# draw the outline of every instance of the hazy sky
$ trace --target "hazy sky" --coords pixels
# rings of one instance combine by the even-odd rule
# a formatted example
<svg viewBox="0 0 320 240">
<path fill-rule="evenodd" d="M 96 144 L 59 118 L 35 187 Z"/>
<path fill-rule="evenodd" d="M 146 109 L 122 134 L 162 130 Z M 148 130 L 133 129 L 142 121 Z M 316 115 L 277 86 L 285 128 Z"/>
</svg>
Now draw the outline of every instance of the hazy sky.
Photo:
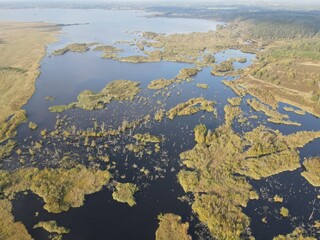
<svg viewBox="0 0 320 240">
<path fill-rule="evenodd" d="M 172 2 L 170 3 L 177 2 L 205 2 L 209 3 L 209 2 L 213 3 L 220 2 L 229 2 L 242 3 L 240 2 L 251 3 L 253 2 L 258 3 L 280 3 L 278 4 L 285 3 L 291 3 L 295 2 L 300 3 L 306 2 L 311 3 L 320 3 L 320 0 L 303 0 L 305 1 L 299 0 L 229 0 L 225 1 L 221 0 L 170 0 L 119 0 L 94 0 L 90 1 L 86 0 L 58 0 L 54 2 L 58 2 L 60 1 L 71 2 L 83 2 L 87 3 L 94 2 Z M 10 0 L 0 0 L 0 2 L 52 2 L 52 0 Z"/>
<path fill-rule="evenodd" d="M 0 0 L 1 3 L 5 2 L 10 3 L 17 2 L 28 3 L 33 2 L 44 3 L 48 2 L 55 3 L 61 2 L 80 3 L 85 3 L 87 4 L 101 2 L 108 2 L 119 3 L 128 2 L 133 3 L 137 2 L 142 3 L 140 2 L 153 3 L 161 3 L 163 4 L 167 2 L 171 5 L 178 3 L 190 3 L 195 4 L 203 2 L 213 4 L 222 4 L 220 3 L 230 4 L 234 3 L 235 4 L 265 4 L 269 5 L 270 4 L 274 4 L 278 5 L 285 4 L 296 5 L 294 4 L 303 5 L 320 5 L 320 0 L 58 0 L 54 1 L 50 0 L 10 0 Z"/>
</svg>

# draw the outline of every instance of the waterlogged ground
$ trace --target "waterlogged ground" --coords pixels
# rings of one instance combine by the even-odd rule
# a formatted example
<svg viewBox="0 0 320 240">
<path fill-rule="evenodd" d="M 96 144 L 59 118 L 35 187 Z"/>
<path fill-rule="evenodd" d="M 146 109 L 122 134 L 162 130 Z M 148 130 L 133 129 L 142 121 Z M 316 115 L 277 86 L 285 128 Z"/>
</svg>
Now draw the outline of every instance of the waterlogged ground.
<svg viewBox="0 0 320 240">
<path fill-rule="evenodd" d="M 143 18 L 143 12 L 90 10 L 0 10 L 1 18 L 22 21 L 43 21 L 63 24 L 84 23 L 90 24 L 62 27 L 63 33 L 60 41 L 48 47 L 48 56 L 42 61 L 41 72 L 36 85 L 36 92 L 25 107 L 29 120 L 38 124 L 37 131 L 30 130 L 27 122 L 19 127 L 17 139 L 23 156 L 28 156 L 29 149 L 34 146 L 36 141 L 42 140 L 41 151 L 37 152 L 35 160 L 25 158 L 25 164 L 18 160 L 22 157 L 15 154 L 3 161 L 2 168 L 10 170 L 33 165 L 40 167 L 57 166 L 57 160 L 70 153 L 77 156 L 77 161 L 91 166 L 97 163 L 94 156 L 109 155 L 109 162 L 99 164 L 103 167 L 108 167 L 113 176 L 114 181 L 135 183 L 140 189 L 134 196 L 137 204 L 133 207 L 113 200 L 111 187 L 87 196 L 84 206 L 57 214 L 52 214 L 44 210 L 42 200 L 32 193 L 18 195 L 13 202 L 15 220 L 22 222 L 34 239 L 47 239 L 48 233 L 41 229 L 32 229 L 40 221 L 56 220 L 59 225 L 70 229 L 70 233 L 63 236 L 64 239 L 154 239 L 158 224 L 157 216 L 161 213 L 173 213 L 181 216 L 183 222 L 190 222 L 189 234 L 195 239 L 211 239 L 208 229 L 198 221 L 187 201 L 180 201 L 185 194 L 176 177 L 181 167 L 179 154 L 194 147 L 194 127 L 200 123 L 205 124 L 207 128 L 213 130 L 224 123 L 224 106 L 228 103 L 227 99 L 237 95 L 220 81 L 226 78 L 211 76 L 211 68 L 205 68 L 197 74 L 192 82 L 175 83 L 155 96 L 156 91 L 148 89 L 148 85 L 152 80 L 162 78 L 173 79 L 182 68 L 192 67 L 192 64 L 166 62 L 131 64 L 101 58 L 101 52 L 91 51 L 83 53 L 67 53 L 61 56 L 51 56 L 51 52 L 73 42 L 99 42 L 112 45 L 117 40 L 131 41 L 139 36 L 130 32 L 137 30 L 170 33 L 214 30 L 216 23 L 204 20 L 151 18 Z M 300 175 L 302 168 L 291 172 L 286 172 L 260 180 L 249 181 L 260 196 L 259 200 L 249 201 L 248 206 L 242 210 L 251 218 L 251 232 L 256 239 L 270 239 L 279 234 L 291 233 L 295 227 L 311 224 L 320 219 L 319 189 L 312 186 Z M 79 109 L 72 109 L 59 114 L 49 112 L 48 107 L 74 102 L 81 91 L 86 90 L 100 91 L 110 82 L 117 79 L 126 79 L 140 82 L 142 90 L 134 101 L 111 102 L 106 109 L 90 111 Z M 248 131 L 262 123 L 273 129 L 279 129 L 284 135 L 304 130 L 320 130 L 319 119 L 309 114 L 301 115 L 284 111 L 283 107 L 288 105 L 280 104 L 279 111 L 289 115 L 291 121 L 300 122 L 301 126 L 279 125 L 267 122 L 267 117 L 261 113 L 253 111 L 246 103 L 246 99 L 252 97 L 244 97 L 240 106 L 247 121 L 240 124 L 236 118 L 234 125 L 235 132 L 242 133 Z M 151 115 L 151 121 L 144 121 L 135 128 L 124 132 L 119 135 L 97 138 L 94 147 L 86 147 L 79 138 L 72 139 L 61 135 L 42 138 L 40 132 L 45 129 L 53 131 L 58 118 L 60 131 L 73 129 L 80 130 L 104 126 L 116 129 L 125 121 L 142 120 L 147 114 Z M 155 113 L 159 108 L 167 111 L 178 104 L 200 96 L 216 102 L 217 114 L 202 111 L 190 116 L 179 116 L 171 120 L 165 117 L 161 123 L 152 119 Z M 150 154 L 145 152 L 141 155 L 126 150 L 126 145 L 135 142 L 132 137 L 135 133 L 150 133 L 164 138 L 160 145 L 160 152 L 155 152 L 153 144 L 147 145 Z M 220 63 L 230 58 L 246 57 L 247 63 L 234 63 L 235 68 L 244 68 L 251 64 L 255 56 L 235 50 L 229 50 L 215 54 L 216 62 Z M 299 149 L 301 161 L 306 157 L 319 156 L 319 139 Z M 279 209 L 284 206 L 290 210 L 290 218 L 284 218 L 279 215 Z M 284 198 L 283 203 L 275 203 L 271 200 L 277 194 Z M 136 48 L 128 46 L 124 53 L 140 52 Z M 196 87 L 199 83 L 208 85 L 207 89 Z M 48 96 L 56 97 L 53 101 L 44 99 Z M 235 77 L 226 77 L 229 81 Z M 250 118 L 253 114 L 259 118 Z M 266 223 L 261 222 L 266 217 Z"/>
</svg>

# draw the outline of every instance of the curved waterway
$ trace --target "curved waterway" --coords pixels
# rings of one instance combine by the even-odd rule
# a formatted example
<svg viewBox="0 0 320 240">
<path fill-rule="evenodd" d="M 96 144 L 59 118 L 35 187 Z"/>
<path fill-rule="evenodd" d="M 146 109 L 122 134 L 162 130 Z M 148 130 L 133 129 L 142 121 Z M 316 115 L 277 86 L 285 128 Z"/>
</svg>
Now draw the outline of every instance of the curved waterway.
<svg viewBox="0 0 320 240">
<path fill-rule="evenodd" d="M 147 85 L 154 79 L 175 77 L 182 68 L 194 66 L 190 64 L 167 62 L 134 64 L 102 59 L 100 52 L 90 51 L 83 53 L 68 53 L 62 56 L 49 55 L 52 51 L 72 42 L 96 42 L 113 44 L 117 41 L 130 41 L 140 36 L 132 31 L 150 31 L 167 33 L 215 30 L 216 22 L 203 20 L 187 19 L 146 18 L 144 12 L 137 11 L 44 9 L 25 9 L 21 10 L 0 10 L 1 19 L 20 21 L 40 21 L 64 24 L 86 23 L 83 25 L 63 26 L 60 41 L 48 46 L 48 55 L 42 60 L 41 73 L 36 83 L 36 92 L 25 106 L 29 120 L 38 123 L 37 131 L 30 131 L 27 123 L 20 125 L 16 139 L 25 150 L 39 139 L 40 131 L 44 129 L 53 130 L 57 116 L 67 122 L 66 127 L 73 125 L 80 129 L 92 128 L 95 122 L 111 127 L 117 127 L 125 120 L 132 121 L 154 112 L 155 107 L 163 100 L 165 111 L 196 96 L 216 101 L 217 117 L 207 112 L 199 112 L 191 116 L 177 117 L 173 120 L 165 119 L 160 123 L 152 121 L 137 127 L 131 134 L 148 132 L 155 135 L 164 136 L 165 140 L 161 145 L 161 151 L 140 157 L 122 150 L 131 141 L 125 133 L 114 139 L 105 138 L 97 141 L 97 146 L 114 141 L 114 147 L 104 150 L 115 164 L 115 168 L 110 169 L 115 181 L 136 183 L 141 190 L 135 194 L 137 205 L 131 208 L 127 205 L 113 200 L 109 188 L 87 196 L 84 206 L 57 214 L 51 214 L 44 210 L 42 200 L 32 193 L 20 194 L 13 202 L 15 219 L 23 222 L 34 239 L 47 239 L 48 235 L 43 229 L 33 229 L 34 225 L 40 221 L 55 220 L 61 225 L 72 230 L 62 238 L 79 240 L 92 239 L 153 239 L 158 225 L 157 216 L 161 213 L 174 213 L 182 216 L 182 220 L 190 222 L 190 233 L 195 240 L 201 235 L 210 240 L 206 227 L 202 225 L 192 213 L 191 205 L 178 199 L 185 195 L 175 176 L 181 167 L 178 154 L 195 146 L 193 129 L 197 124 L 202 123 L 212 130 L 224 123 L 224 108 L 228 98 L 237 96 L 232 90 L 221 83 L 224 77 L 215 77 L 210 74 L 211 68 L 205 68 L 197 74 L 192 82 L 185 82 L 169 87 L 170 96 L 164 101 L 161 95 L 154 96 L 155 91 L 147 89 Z M 287 234 L 301 224 L 311 223 L 320 218 L 319 209 L 319 188 L 314 188 L 300 175 L 301 169 L 291 172 L 285 172 L 269 178 L 251 183 L 260 195 L 267 196 L 257 201 L 250 201 L 244 211 L 251 219 L 251 230 L 256 239 L 270 239 L 279 234 Z M 141 82 L 142 92 L 137 96 L 149 99 L 147 104 L 143 105 L 137 100 L 130 102 L 111 102 L 106 109 L 94 111 L 74 109 L 59 114 L 49 112 L 48 108 L 54 105 L 67 104 L 76 100 L 79 93 L 84 90 L 100 91 L 109 82 L 117 79 L 126 79 Z M 285 134 L 303 130 L 320 130 L 319 119 L 309 114 L 303 116 L 288 112 L 290 120 L 302 123 L 300 127 L 268 123 L 264 115 L 253 111 L 243 100 L 241 107 L 246 116 L 256 114 L 259 119 L 249 119 L 246 125 L 235 122 L 234 129 L 238 132 L 248 131 L 262 123 Z M 71 152 L 78 154 L 79 161 L 88 165 L 88 150 L 83 147 L 65 143 L 63 139 L 43 141 L 44 152 L 37 157 L 36 166 L 43 167 L 54 165 L 53 159 Z M 234 63 L 235 69 L 244 68 L 251 64 L 256 56 L 237 50 L 228 50 L 215 54 L 218 63 L 230 58 L 246 57 L 247 63 Z M 288 207 L 294 219 L 279 218 L 275 213 L 279 206 L 268 199 L 276 194 L 286 196 L 284 206 Z M 320 155 L 320 141 L 316 140 L 300 150 L 301 161 L 305 157 Z M 14 169 L 21 166 L 16 155 L 3 162 L 3 168 Z M 131 47 L 124 50 L 133 53 L 139 53 L 138 49 Z M 198 83 L 208 84 L 208 89 L 197 88 Z M 45 101 L 46 96 L 57 97 L 54 101 Z M 151 172 L 147 175 L 141 173 L 142 167 Z M 268 223 L 264 223 L 260 220 L 268 214 Z M 280 104 L 279 111 L 283 113 L 283 107 L 289 105 Z M 99 150 L 90 150 L 89 154 L 93 155 Z M 232 80 L 233 76 L 226 79 Z M 26 165 L 32 164 L 27 161 Z"/>
</svg>

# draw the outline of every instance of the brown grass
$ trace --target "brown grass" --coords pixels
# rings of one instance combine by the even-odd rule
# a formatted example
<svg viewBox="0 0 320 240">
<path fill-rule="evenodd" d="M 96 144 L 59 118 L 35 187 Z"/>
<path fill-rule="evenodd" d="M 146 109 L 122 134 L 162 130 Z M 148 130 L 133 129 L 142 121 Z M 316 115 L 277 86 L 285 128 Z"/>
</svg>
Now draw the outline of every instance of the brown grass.
<svg viewBox="0 0 320 240">
<path fill-rule="evenodd" d="M 0 239 L 7 240 L 30 240 L 32 239 L 28 232 L 23 224 L 19 222 L 15 222 L 12 213 L 12 204 L 7 200 L 0 200 Z"/>
<path fill-rule="evenodd" d="M 56 41 L 55 37 L 57 34 L 59 29 L 52 24 L 38 23 L 26 23 L 0 22 L 0 34 L 3 42 L 0 46 L 0 80 L 1 84 L 0 95 L 0 126 L 4 123 L 9 116 L 19 114 L 21 108 L 31 97 L 35 90 L 34 83 L 39 74 L 39 68 L 41 59 L 44 57 L 46 50 L 46 45 Z"/>
<path fill-rule="evenodd" d="M 181 218 L 180 216 L 170 213 L 166 213 L 168 214 L 160 215 L 158 216 L 159 222 L 159 226 L 156 232 L 156 240 L 190 240 L 192 239 L 190 235 L 188 235 L 189 223 L 182 223 Z"/>
</svg>

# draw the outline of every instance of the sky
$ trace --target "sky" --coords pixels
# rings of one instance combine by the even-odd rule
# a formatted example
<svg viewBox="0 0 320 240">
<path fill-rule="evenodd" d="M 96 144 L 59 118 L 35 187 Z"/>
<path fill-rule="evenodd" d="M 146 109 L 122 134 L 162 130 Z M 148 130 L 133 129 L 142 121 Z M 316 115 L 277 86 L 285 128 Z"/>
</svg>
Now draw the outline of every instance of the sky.
<svg viewBox="0 0 320 240">
<path fill-rule="evenodd" d="M 309 3 L 315 3 L 313 4 L 319 3 L 320 5 L 320 0 L 303 0 L 305 1 L 299 0 L 229 0 L 225 1 L 221 0 L 170 0 L 172 1 L 166 0 L 94 0 L 91 2 L 151 2 L 149 3 L 156 2 L 178 2 L 208 2 L 212 3 L 219 2 L 227 2 L 242 3 L 240 2 L 248 3 L 252 2 L 259 3 L 280 3 L 278 4 L 285 3 L 302 3 L 300 2 Z M 52 0 L 10 0 L 0 0 L 0 2 L 27 2 L 25 3 L 32 2 L 52 2 Z M 91 1 L 85 0 L 65 0 L 65 1 L 78 3 L 81 2 L 89 3 Z"/>
<path fill-rule="evenodd" d="M 5 2 L 10 3 L 15 2 L 28 3 L 32 2 L 43 3 L 63 2 L 76 3 L 87 3 L 85 4 L 93 3 L 102 2 L 109 3 L 107 2 L 120 3 L 128 2 L 133 3 L 139 3 L 143 2 L 148 3 L 161 3 L 163 4 L 167 2 L 171 5 L 182 3 L 190 3 L 195 4 L 204 2 L 212 4 L 219 4 L 223 3 L 228 4 L 252 4 L 259 5 L 263 4 L 270 5 L 281 5 L 285 4 L 296 5 L 294 4 L 303 5 L 320 5 L 320 0 L 91 0 L 93 1 L 87 0 L 58 0 L 54 1 L 50 0 L 10 0 L 0 0 L 0 4 Z"/>
</svg>

